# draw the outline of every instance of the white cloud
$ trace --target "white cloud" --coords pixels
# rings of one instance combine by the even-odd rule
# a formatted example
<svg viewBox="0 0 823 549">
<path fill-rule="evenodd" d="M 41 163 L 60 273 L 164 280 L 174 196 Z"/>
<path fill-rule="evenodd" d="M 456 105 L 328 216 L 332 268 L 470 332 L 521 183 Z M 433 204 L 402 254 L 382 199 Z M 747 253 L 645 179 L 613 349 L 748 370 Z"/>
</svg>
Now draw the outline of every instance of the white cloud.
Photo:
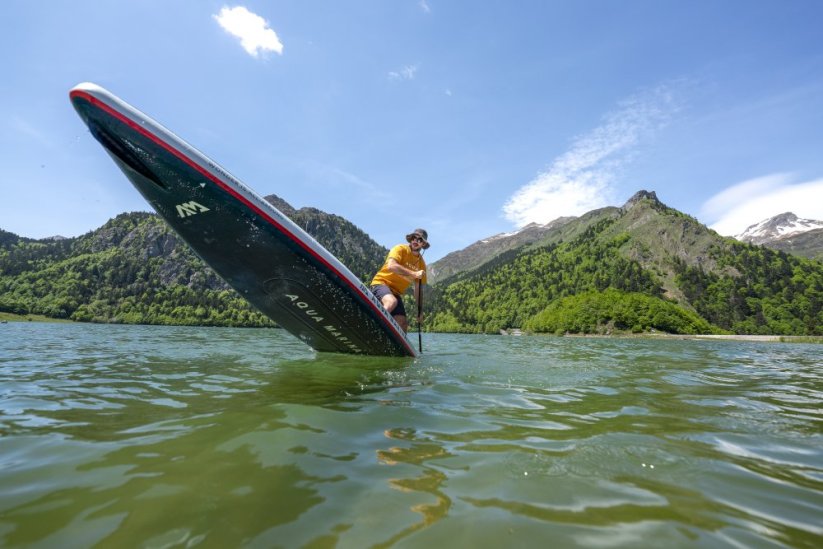
<svg viewBox="0 0 823 549">
<path fill-rule="evenodd" d="M 636 155 L 639 145 L 655 131 L 666 125 L 678 108 L 672 88 L 664 84 L 654 89 L 640 93 L 619 104 L 619 108 L 605 116 L 602 125 L 574 140 L 570 149 L 553 161 L 547 170 L 515 192 L 503 207 L 505 217 L 520 227 L 532 222 L 546 223 L 562 216 L 577 215 L 612 203 L 614 196 L 613 183 L 622 168 Z"/>
<path fill-rule="evenodd" d="M 823 179 L 794 183 L 792 174 L 773 174 L 739 183 L 718 193 L 705 202 L 701 209 L 701 215 L 708 220 L 711 228 L 723 235 L 730 236 L 742 233 L 748 226 L 785 212 L 792 212 L 802 218 L 823 220 Z"/>
<path fill-rule="evenodd" d="M 388 75 L 391 80 L 413 80 L 419 67 L 416 65 L 407 65 L 398 71 L 391 71 Z"/>
<path fill-rule="evenodd" d="M 419 0 L 418 4 L 423 12 L 429 14 L 427 13 L 431 13 L 431 9 L 426 0 Z"/>
<path fill-rule="evenodd" d="M 260 16 L 251 12 L 243 6 L 238 6 L 230 8 L 224 6 L 217 15 L 213 16 L 220 26 L 230 34 L 240 39 L 241 46 L 253 57 L 258 57 L 261 52 L 273 51 L 282 55 L 283 46 L 274 30 L 269 27 L 267 22 Z"/>
</svg>

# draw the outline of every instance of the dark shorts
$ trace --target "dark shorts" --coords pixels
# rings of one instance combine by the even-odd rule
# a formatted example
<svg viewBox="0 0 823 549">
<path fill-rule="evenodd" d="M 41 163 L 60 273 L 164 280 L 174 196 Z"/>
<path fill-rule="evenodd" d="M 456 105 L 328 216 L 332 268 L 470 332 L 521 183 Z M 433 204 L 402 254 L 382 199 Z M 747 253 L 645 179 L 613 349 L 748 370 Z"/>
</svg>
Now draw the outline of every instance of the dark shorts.
<svg viewBox="0 0 823 549">
<path fill-rule="evenodd" d="M 382 297 L 389 294 L 393 294 L 397 298 L 398 302 L 396 307 L 391 313 L 392 316 L 407 316 L 403 301 L 401 297 L 393 293 L 389 287 L 383 284 L 372 286 L 370 289 L 375 296 L 382 301 Z"/>
</svg>

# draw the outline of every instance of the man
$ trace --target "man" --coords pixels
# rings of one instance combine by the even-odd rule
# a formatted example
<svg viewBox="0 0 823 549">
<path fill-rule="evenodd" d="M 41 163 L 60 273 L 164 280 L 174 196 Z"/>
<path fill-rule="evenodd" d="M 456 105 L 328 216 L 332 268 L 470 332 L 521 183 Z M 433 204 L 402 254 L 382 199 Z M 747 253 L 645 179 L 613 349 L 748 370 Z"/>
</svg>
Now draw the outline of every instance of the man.
<svg viewBox="0 0 823 549">
<path fill-rule="evenodd" d="M 427 280 L 426 273 L 426 265 L 421 252 L 430 247 L 426 231 L 419 228 L 406 236 L 407 244 L 400 244 L 393 247 L 390 251 L 384 264 L 374 277 L 371 283 L 371 289 L 374 294 L 381 302 L 383 306 L 395 319 L 404 331 L 408 330 L 407 314 L 403 303 L 402 296 L 411 284 L 415 282 L 414 294 L 418 304 L 420 298 L 419 291 L 420 285 L 416 281 L 425 284 Z M 418 318 L 418 323 L 423 319 Z"/>
</svg>

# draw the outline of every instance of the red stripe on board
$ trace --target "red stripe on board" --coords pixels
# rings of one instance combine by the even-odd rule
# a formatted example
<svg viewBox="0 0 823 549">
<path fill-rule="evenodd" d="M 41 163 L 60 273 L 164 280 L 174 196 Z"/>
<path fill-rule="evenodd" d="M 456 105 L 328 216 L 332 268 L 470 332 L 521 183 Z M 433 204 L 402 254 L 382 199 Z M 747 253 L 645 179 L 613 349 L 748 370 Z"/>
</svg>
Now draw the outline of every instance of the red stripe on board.
<svg viewBox="0 0 823 549">
<path fill-rule="evenodd" d="M 351 281 L 332 265 L 299 238 L 289 231 L 257 206 L 188 156 L 118 111 L 101 100 L 83 90 L 74 90 L 70 92 L 70 99 L 79 97 L 112 116 L 140 134 L 146 137 L 200 173 L 263 218 L 296 243 L 322 264 L 333 272 L 353 290 L 364 299 L 369 307 L 380 316 L 384 315 L 368 297 L 363 294 L 358 286 L 353 285 Z M 393 323 L 387 324 L 407 349 L 411 351 L 411 356 L 415 356 L 414 350 L 408 342 L 405 336 L 397 331 Z"/>
</svg>

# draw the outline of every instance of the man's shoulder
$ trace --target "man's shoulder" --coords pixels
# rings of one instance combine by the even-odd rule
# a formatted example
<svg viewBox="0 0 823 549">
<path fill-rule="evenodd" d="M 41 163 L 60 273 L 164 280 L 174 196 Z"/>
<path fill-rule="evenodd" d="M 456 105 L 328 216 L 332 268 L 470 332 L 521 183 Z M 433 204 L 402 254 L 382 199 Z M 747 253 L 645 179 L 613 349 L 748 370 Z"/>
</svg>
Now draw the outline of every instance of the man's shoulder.
<svg viewBox="0 0 823 549">
<path fill-rule="evenodd" d="M 389 256 L 398 256 L 405 255 L 409 250 L 408 246 L 404 244 L 398 244 L 391 248 L 390 253 L 389 251 Z"/>
</svg>

